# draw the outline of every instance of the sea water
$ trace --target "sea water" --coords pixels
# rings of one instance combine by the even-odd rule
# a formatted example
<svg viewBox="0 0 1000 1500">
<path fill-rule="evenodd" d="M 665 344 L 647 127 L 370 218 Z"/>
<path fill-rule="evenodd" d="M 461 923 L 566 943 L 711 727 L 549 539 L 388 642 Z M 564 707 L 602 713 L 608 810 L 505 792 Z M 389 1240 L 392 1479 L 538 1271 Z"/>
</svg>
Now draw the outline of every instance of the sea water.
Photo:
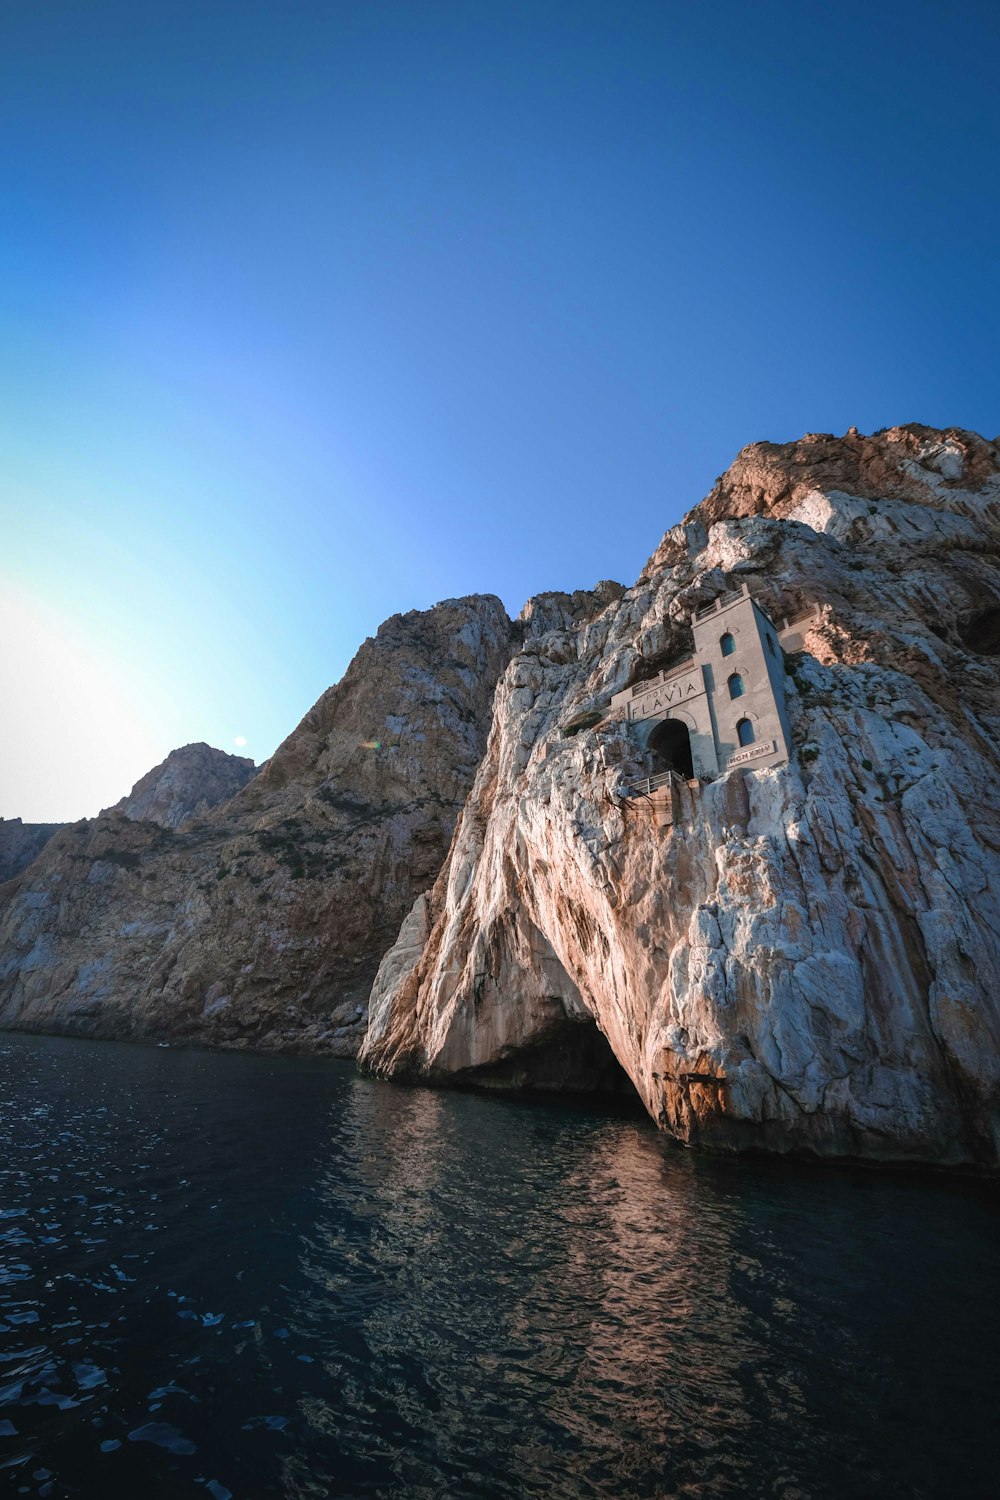
<svg viewBox="0 0 1000 1500">
<path fill-rule="evenodd" d="M 213 1497 L 447 1497 L 986 1496 L 998 1493 L 995 1444 L 1000 1356 L 996 1191 L 978 1183 L 759 1160 L 713 1159 L 675 1149 L 640 1114 L 396 1087 L 359 1076 L 349 1064 L 6 1035 L 0 1042 L 0 1356 L 0 1494 L 48 1497 Z"/>
</svg>

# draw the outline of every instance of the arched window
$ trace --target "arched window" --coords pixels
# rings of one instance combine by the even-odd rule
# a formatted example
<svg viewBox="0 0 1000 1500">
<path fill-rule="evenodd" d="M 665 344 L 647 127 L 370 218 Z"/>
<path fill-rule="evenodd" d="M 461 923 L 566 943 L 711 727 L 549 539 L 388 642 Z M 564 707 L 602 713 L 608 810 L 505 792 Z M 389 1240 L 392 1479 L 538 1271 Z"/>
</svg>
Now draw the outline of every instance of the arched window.
<svg viewBox="0 0 1000 1500">
<path fill-rule="evenodd" d="M 743 718 L 737 724 L 737 733 L 740 746 L 749 746 L 755 741 L 755 735 L 753 725 L 749 719 Z"/>
<path fill-rule="evenodd" d="M 745 690 L 743 680 L 739 673 L 733 673 L 728 680 L 729 692 L 731 699 L 735 699 L 743 695 Z"/>
<path fill-rule="evenodd" d="M 727 632 L 721 636 L 720 641 L 721 653 L 724 657 L 733 654 L 736 648 L 735 639 L 731 633 Z"/>
<path fill-rule="evenodd" d="M 767 644 L 771 655 L 774 656 L 776 653 L 774 638 L 767 634 Z"/>
</svg>

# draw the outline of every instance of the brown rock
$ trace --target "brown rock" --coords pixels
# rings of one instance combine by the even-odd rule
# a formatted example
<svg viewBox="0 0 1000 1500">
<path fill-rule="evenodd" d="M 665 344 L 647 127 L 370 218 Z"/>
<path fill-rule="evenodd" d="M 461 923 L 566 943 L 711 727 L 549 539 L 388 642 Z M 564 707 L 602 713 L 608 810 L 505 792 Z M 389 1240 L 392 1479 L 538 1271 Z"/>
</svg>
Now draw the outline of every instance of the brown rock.
<svg viewBox="0 0 1000 1500">
<path fill-rule="evenodd" d="M 188 776 L 203 747 L 178 752 L 139 784 L 120 810 L 61 830 L 27 872 L 0 893 L 0 1026 L 102 1036 L 164 1036 L 222 1045 L 324 1050 L 351 1056 L 361 1036 L 371 978 L 417 892 L 433 881 L 444 857 L 457 815 L 483 751 L 494 685 L 512 650 L 510 623 L 498 599 L 449 600 L 431 610 L 393 617 L 361 648 L 341 682 L 327 691 L 261 771 L 233 796 L 206 814 L 173 823 L 184 803 L 182 782 L 191 795 L 205 793 L 205 778 Z"/>
<path fill-rule="evenodd" d="M 111 808 L 102 810 L 101 817 L 119 811 L 132 820 L 148 820 L 169 828 L 176 828 L 188 818 L 200 816 L 236 794 L 257 772 L 253 759 L 232 755 L 203 743 L 195 743 L 170 752 L 166 759 L 137 782 L 129 794 Z"/>
<path fill-rule="evenodd" d="M 0 818 L 0 883 L 12 879 L 31 864 L 54 833 L 64 825 L 58 823 L 36 824 L 24 824 L 20 818 L 6 819 Z"/>
</svg>

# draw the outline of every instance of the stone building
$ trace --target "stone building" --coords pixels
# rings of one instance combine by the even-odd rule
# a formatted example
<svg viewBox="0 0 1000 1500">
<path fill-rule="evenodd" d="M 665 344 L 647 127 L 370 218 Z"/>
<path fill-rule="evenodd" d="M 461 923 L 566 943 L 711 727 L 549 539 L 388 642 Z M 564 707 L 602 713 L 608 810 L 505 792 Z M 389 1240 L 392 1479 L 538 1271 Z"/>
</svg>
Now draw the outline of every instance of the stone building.
<svg viewBox="0 0 1000 1500">
<path fill-rule="evenodd" d="M 673 771 L 685 779 L 709 780 L 738 766 L 766 767 L 789 760 L 790 735 L 784 697 L 785 671 L 781 640 L 798 641 L 795 623 L 779 630 L 744 585 L 741 591 L 727 594 L 691 616 L 695 653 L 688 659 L 612 697 L 612 713 L 633 725 L 635 737 L 653 755 L 654 775 Z"/>
</svg>

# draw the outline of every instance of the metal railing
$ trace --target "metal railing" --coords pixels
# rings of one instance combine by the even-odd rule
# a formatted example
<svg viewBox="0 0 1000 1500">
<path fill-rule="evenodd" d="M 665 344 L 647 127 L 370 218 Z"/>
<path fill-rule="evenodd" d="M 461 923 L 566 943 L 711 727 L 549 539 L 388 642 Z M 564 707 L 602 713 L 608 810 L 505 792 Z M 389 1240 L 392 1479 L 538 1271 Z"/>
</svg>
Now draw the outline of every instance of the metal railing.
<svg viewBox="0 0 1000 1500">
<path fill-rule="evenodd" d="M 818 617 L 821 612 L 818 605 L 814 605 L 806 611 L 787 618 L 783 620 L 779 628 L 779 634 L 795 626 Z"/>
<path fill-rule="evenodd" d="M 675 676 L 691 670 L 697 666 L 696 657 L 689 657 L 680 662 L 662 670 L 653 676 L 633 685 L 631 689 L 631 696 L 634 697 L 664 683 Z"/>
<path fill-rule="evenodd" d="M 626 794 L 631 797 L 635 796 L 650 795 L 655 791 L 673 783 L 680 787 L 685 787 L 687 783 L 686 779 L 674 770 L 668 770 L 629 784 L 625 787 Z"/>
<path fill-rule="evenodd" d="M 719 596 L 709 605 L 694 612 L 694 618 L 699 621 L 705 619 L 718 612 L 727 605 L 744 597 L 742 589 L 727 591 Z"/>
</svg>

